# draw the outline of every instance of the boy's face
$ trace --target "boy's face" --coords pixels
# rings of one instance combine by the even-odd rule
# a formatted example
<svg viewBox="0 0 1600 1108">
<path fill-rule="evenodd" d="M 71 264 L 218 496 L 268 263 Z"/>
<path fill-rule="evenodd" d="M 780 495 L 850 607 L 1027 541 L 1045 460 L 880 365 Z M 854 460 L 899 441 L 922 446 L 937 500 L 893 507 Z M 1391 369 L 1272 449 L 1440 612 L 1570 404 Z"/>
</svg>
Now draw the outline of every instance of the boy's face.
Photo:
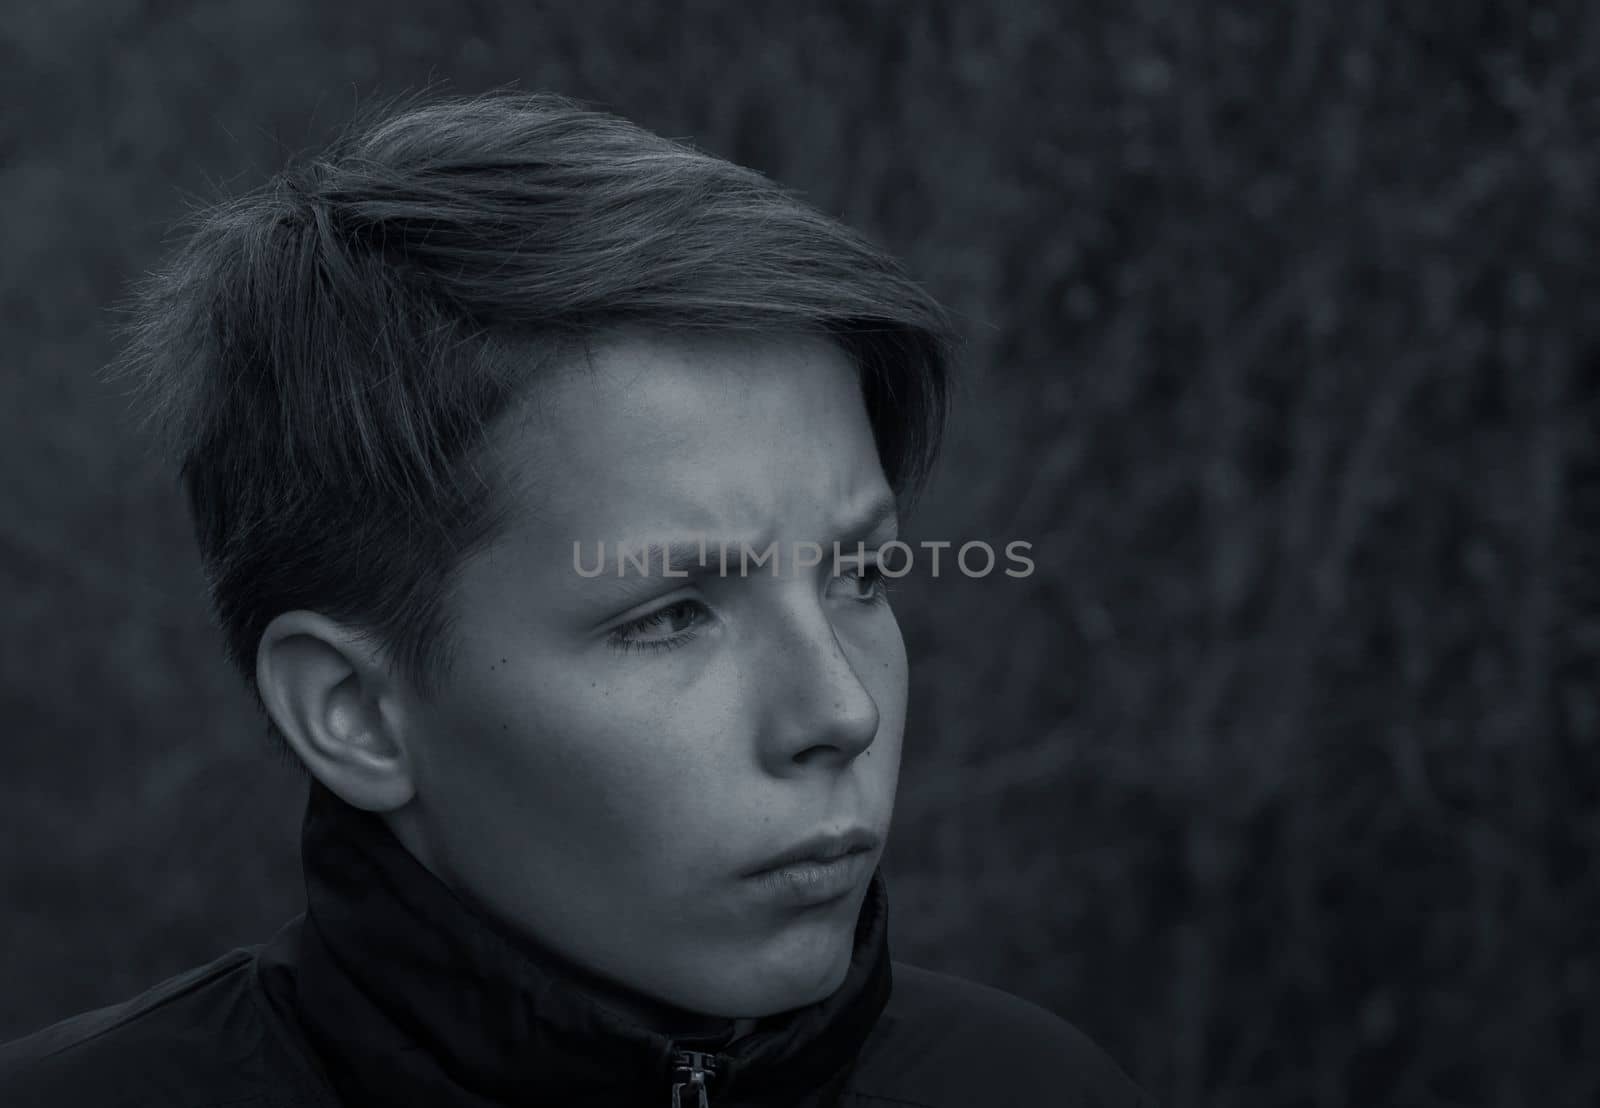
<svg viewBox="0 0 1600 1108">
<path fill-rule="evenodd" d="M 850 360 L 825 340 L 629 338 L 598 347 L 590 367 L 573 367 L 534 386 L 527 404 L 500 423 L 494 445 L 512 509 L 502 538 L 464 564 L 452 602 L 459 648 L 446 687 L 426 704 L 410 703 L 405 727 L 418 796 L 395 829 L 433 872 L 506 923 L 607 978 L 684 1009 L 724 1017 L 759 1017 L 821 1000 L 843 982 L 866 885 L 889 827 L 897 783 L 907 689 L 907 662 L 896 618 L 857 574 L 856 538 L 871 552 L 895 536 L 892 502 Z M 843 896 L 821 903 L 790 896 L 746 872 L 814 835 L 861 827 L 881 837 Z M 632 562 L 619 580 L 616 546 L 700 538 L 708 537 L 709 579 L 664 577 L 659 553 L 644 577 Z M 776 541 L 781 564 L 737 569 L 741 539 L 757 554 Z M 799 571 L 790 563 L 796 541 L 822 545 L 821 564 Z M 605 542 L 605 573 L 591 579 L 575 569 L 574 541 L 589 571 Z M 729 574 L 718 574 L 718 539 L 730 540 Z M 835 577 L 834 540 L 847 558 Z"/>
</svg>

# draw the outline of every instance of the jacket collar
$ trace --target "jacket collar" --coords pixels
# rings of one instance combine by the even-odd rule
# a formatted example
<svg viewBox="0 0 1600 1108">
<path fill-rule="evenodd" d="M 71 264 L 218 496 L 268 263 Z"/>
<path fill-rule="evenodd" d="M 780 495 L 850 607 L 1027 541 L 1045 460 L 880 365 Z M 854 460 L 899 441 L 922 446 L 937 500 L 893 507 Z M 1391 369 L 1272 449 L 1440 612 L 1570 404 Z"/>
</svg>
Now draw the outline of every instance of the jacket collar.
<svg viewBox="0 0 1600 1108">
<path fill-rule="evenodd" d="M 460 899 L 405 849 L 378 816 L 353 808 L 313 780 L 301 838 L 308 901 L 294 968 L 297 1015 L 345 1104 L 427 1105 L 431 1108 L 482 1108 L 502 1104 L 669 1104 L 680 1050 L 712 1054 L 716 1070 L 709 1087 L 712 1106 L 833 1104 L 857 1055 L 887 1002 L 891 987 L 886 892 L 881 872 L 874 874 L 857 924 L 854 953 L 846 979 L 836 993 L 813 1005 L 764 1019 L 747 1035 L 729 1044 L 732 1022 L 662 1008 L 670 1034 L 643 1026 L 605 1003 L 611 987 L 559 957 L 513 935 Z M 685 1089 L 684 1105 L 699 1105 Z"/>
</svg>

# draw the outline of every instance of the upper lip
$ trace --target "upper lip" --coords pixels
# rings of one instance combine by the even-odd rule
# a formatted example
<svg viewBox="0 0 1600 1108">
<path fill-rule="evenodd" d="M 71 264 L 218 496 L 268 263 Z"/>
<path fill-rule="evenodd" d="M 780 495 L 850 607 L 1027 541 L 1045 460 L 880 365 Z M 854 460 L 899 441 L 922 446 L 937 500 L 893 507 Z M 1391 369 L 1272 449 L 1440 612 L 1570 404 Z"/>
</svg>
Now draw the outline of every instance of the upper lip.
<svg viewBox="0 0 1600 1108">
<path fill-rule="evenodd" d="M 770 857 L 748 871 L 745 875 L 751 876 L 797 862 L 831 860 L 851 853 L 876 849 L 882 837 L 867 827 L 857 827 L 837 832 L 826 832 L 811 836 L 796 845 Z"/>
</svg>

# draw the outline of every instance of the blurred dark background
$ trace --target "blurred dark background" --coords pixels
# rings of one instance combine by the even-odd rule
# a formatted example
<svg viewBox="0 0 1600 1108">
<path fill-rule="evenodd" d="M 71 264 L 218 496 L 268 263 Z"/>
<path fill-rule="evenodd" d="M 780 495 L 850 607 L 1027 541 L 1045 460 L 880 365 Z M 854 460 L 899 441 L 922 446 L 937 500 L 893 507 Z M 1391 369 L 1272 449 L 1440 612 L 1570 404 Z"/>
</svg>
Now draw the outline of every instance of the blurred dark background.
<svg viewBox="0 0 1600 1108">
<path fill-rule="evenodd" d="M 180 498 L 118 392 L 95 377 L 113 351 L 112 310 L 187 202 L 256 185 L 292 152 L 315 146 L 372 96 L 435 82 L 464 93 L 507 83 L 576 95 L 773 175 L 896 251 L 965 321 L 969 379 L 943 466 L 909 537 L 1034 542 L 1032 578 L 906 580 L 896 600 L 913 658 L 913 704 L 890 875 L 896 957 L 993 983 L 1052 1008 L 1096 1038 L 1166 1106 L 1600 1104 L 1600 882 L 1597 483 L 1596 173 L 1600 152 L 1600 9 L 1579 3 L 1087 2 L 445 4 L 78 0 L 0 13 L 5 364 L 0 376 L 0 713 L 4 717 L 0 1040 L 125 996 L 234 946 L 262 941 L 302 903 L 296 847 L 302 788 L 268 756 L 259 721 L 220 659 Z"/>
</svg>

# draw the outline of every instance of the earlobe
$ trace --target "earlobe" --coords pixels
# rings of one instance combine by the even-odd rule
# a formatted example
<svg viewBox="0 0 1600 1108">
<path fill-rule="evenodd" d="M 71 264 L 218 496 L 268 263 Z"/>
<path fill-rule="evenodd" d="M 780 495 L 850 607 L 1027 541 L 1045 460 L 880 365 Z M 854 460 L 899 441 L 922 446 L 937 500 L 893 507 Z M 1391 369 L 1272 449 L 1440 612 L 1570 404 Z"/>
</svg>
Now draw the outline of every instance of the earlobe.
<svg viewBox="0 0 1600 1108">
<path fill-rule="evenodd" d="M 415 793 L 413 772 L 395 720 L 383 709 L 395 686 L 371 645 L 345 627 L 313 612 L 295 611 L 278 615 L 263 633 L 257 649 L 256 678 L 264 706 L 275 725 L 312 775 L 353 806 L 372 811 L 390 811 L 407 803 Z"/>
</svg>

